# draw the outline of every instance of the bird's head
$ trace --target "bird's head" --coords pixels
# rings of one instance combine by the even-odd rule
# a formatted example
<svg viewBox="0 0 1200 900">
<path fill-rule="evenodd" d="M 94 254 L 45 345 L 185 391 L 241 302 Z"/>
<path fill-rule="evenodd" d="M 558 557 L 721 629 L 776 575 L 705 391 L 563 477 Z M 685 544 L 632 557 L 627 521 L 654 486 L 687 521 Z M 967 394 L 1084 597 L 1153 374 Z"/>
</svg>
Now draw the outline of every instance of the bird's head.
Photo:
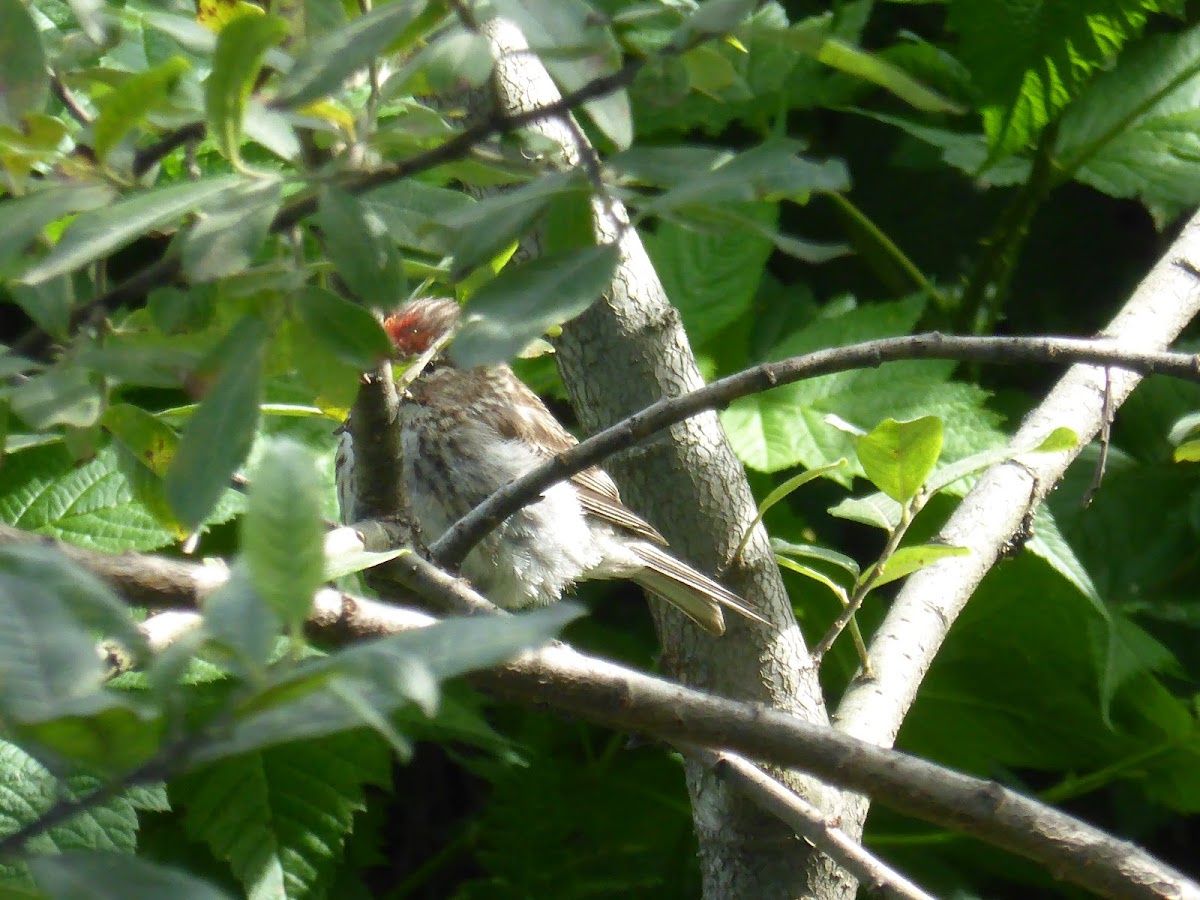
<svg viewBox="0 0 1200 900">
<path fill-rule="evenodd" d="M 431 346 L 455 327 L 460 317 L 460 306 L 454 299 L 426 297 L 410 301 L 399 308 L 385 319 L 383 325 L 401 359 L 412 359 L 428 351 Z"/>
</svg>

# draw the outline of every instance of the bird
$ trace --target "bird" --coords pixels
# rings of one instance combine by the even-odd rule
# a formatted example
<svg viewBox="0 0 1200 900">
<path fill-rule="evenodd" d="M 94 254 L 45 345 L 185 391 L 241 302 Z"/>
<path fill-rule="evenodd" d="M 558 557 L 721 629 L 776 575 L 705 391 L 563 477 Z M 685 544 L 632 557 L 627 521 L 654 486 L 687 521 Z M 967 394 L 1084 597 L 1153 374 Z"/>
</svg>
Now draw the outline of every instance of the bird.
<svg viewBox="0 0 1200 900">
<path fill-rule="evenodd" d="M 614 480 L 596 465 L 547 488 L 538 499 L 511 515 L 475 546 L 462 562 L 462 574 L 496 605 L 512 611 L 555 603 L 579 582 L 594 579 L 627 579 L 669 602 L 707 632 L 717 636 L 725 632 L 724 608 L 762 624 L 768 624 L 744 599 L 668 552 L 665 537 L 623 503 Z M 578 442 L 505 363 L 460 369 L 441 348 L 401 395 L 397 427 L 401 429 L 403 483 L 410 511 L 426 541 L 435 542 L 448 528 L 499 488 Z M 411 361 L 444 344 L 459 322 L 462 307 L 451 298 L 425 297 L 406 302 L 383 321 L 399 360 Z M 336 459 L 338 496 L 343 522 L 355 522 L 355 485 L 353 443 L 349 428 L 343 428 Z"/>
</svg>

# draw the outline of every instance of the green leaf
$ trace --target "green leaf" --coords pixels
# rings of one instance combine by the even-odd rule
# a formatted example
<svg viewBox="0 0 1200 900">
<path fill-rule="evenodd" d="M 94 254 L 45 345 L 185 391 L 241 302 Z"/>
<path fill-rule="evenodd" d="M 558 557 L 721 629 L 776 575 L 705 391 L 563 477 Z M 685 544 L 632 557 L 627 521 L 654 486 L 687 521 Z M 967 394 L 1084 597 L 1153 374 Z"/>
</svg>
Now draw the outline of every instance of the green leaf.
<svg viewBox="0 0 1200 900">
<path fill-rule="evenodd" d="M 880 492 L 861 498 L 847 498 L 829 509 L 829 515 L 857 522 L 891 532 L 901 522 L 902 510 L 899 503 Z"/>
<path fill-rule="evenodd" d="M 269 232 L 270 226 L 279 208 L 282 184 L 278 179 L 264 178 L 237 186 L 223 193 L 199 212 L 198 220 L 184 235 L 181 244 L 181 259 L 186 277 L 193 283 L 211 281 L 241 272 L 250 266 Z"/>
<path fill-rule="evenodd" d="M 19 129 L 26 113 L 44 111 L 50 88 L 46 58 L 39 31 L 33 20 L 30 10 L 22 0 L 0 0 L 0 86 L 0 124 L 12 126 Z"/>
<path fill-rule="evenodd" d="M 246 183 L 242 176 L 230 175 L 155 188 L 136 194 L 104 208 L 83 213 L 70 225 L 57 245 L 45 258 L 24 272 L 19 278 L 26 283 L 35 284 L 75 270 L 104 257 L 150 231 L 170 225 L 196 207 L 225 191 Z"/>
<path fill-rule="evenodd" d="M 885 419 L 869 433 L 860 437 L 857 443 L 859 459 L 868 478 L 889 497 L 903 504 L 915 497 L 933 470 L 941 453 L 944 434 L 942 421 L 933 415 L 901 423 L 893 419 Z"/>
<path fill-rule="evenodd" d="M 207 844 L 217 858 L 228 862 L 248 896 L 300 897 L 324 894 L 358 814 L 366 808 L 366 788 L 388 786 L 391 762 L 387 746 L 362 730 L 269 748 L 207 766 L 172 783 L 172 796 L 182 809 L 184 827 L 190 836 Z"/>
<path fill-rule="evenodd" d="M 85 797 L 101 785 L 95 777 L 73 776 L 60 780 L 24 750 L 0 739 L 0 834 L 10 834 L 40 818 L 59 800 Z M 95 806 L 31 840 L 27 846 L 32 853 L 49 854 L 86 848 L 132 853 L 137 845 L 138 823 L 137 808 L 149 808 L 145 802 L 164 793 L 161 788 L 134 790 Z M 0 888 L 18 895 L 33 894 L 34 886 L 25 863 L 0 862 Z"/>
<path fill-rule="evenodd" d="M 585 192 L 584 182 L 576 175 L 558 173 L 541 177 L 522 187 L 500 193 L 451 213 L 442 220 L 444 226 L 457 232 L 453 238 L 452 253 L 454 257 L 452 278 L 459 280 L 482 263 L 491 259 L 504 249 L 512 246 L 531 229 L 534 223 L 548 208 L 555 197 L 567 192 Z"/>
<path fill-rule="evenodd" d="M 325 540 L 325 562 L 324 581 L 331 581 L 381 564 L 396 558 L 411 550 L 403 547 L 385 551 L 369 551 L 364 549 L 362 539 L 350 529 L 342 528 L 329 533 Z"/>
<path fill-rule="evenodd" d="M 644 243 L 671 302 L 680 312 L 690 339 L 696 347 L 702 345 L 747 313 L 756 294 L 766 263 L 773 250 L 770 240 L 749 229 L 731 229 L 704 233 L 664 221 Z M 773 230 L 777 226 L 778 206 L 766 204 L 757 204 L 746 208 L 747 215 Z"/>
<path fill-rule="evenodd" d="M 403 46 L 392 46 L 425 9 L 426 0 L 397 0 L 371 10 L 343 27 L 325 34 L 310 43 L 297 58 L 277 102 L 295 109 L 338 91 L 346 78 L 356 71 L 365 67 L 385 51 L 398 52 Z"/>
<path fill-rule="evenodd" d="M 891 557 L 884 561 L 882 572 L 872 585 L 872 589 L 901 579 L 921 569 L 926 568 L 944 558 L 967 556 L 971 553 L 966 547 L 957 547 L 935 544 L 924 544 L 903 547 L 899 548 Z"/>
<path fill-rule="evenodd" d="M 175 454 L 179 441 L 176 431 L 155 416 L 138 407 L 123 402 L 108 406 L 101 420 L 102 426 L 143 465 L 156 475 L 164 476 Z"/>
<path fill-rule="evenodd" d="M 1078 180 L 1115 197 L 1139 197 L 1143 202 L 1181 209 L 1200 203 L 1200 141 L 1195 124 L 1200 120 L 1200 105 L 1196 98 L 1196 87 L 1200 82 L 1200 26 L 1176 34 L 1152 36 L 1122 54 L 1113 70 L 1099 74 L 1064 114 L 1055 153 L 1062 166 Z"/>
<path fill-rule="evenodd" d="M 66 448 L 58 444 L 9 454 L 0 468 L 0 520 L 22 529 L 63 539 L 84 546 L 109 552 L 158 549 L 174 542 L 175 537 L 156 522 L 134 498 L 117 462 L 114 447 L 103 447 L 91 461 L 78 466 Z"/>
<path fill-rule="evenodd" d="M 0 267 L 24 251 L 46 226 L 67 215 L 101 207 L 111 202 L 116 193 L 109 184 L 82 184 L 59 185 L 0 203 Z"/>
<path fill-rule="evenodd" d="M 458 216 L 463 208 L 475 205 L 475 200 L 460 191 L 437 187 L 406 178 L 360 195 L 358 200 L 367 212 L 376 216 L 382 221 L 386 232 L 395 243 L 437 256 L 448 255 L 452 252 L 452 234 L 444 223 L 446 219 Z"/>
<path fill-rule="evenodd" d="M 398 252 L 383 220 L 368 210 L 352 195 L 332 187 L 324 187 L 320 193 L 319 206 L 315 219 L 322 232 L 331 259 L 337 268 L 339 276 L 356 296 L 366 304 L 377 309 L 389 311 L 397 306 L 406 293 L 404 272 Z"/>
<path fill-rule="evenodd" d="M 717 209 L 730 202 L 789 199 L 803 204 L 815 192 L 841 192 L 849 189 L 850 184 L 847 169 L 841 161 L 816 162 L 797 156 L 802 144 L 788 139 L 772 138 L 754 148 L 724 159 L 716 165 L 690 173 L 691 177 L 677 184 L 645 205 L 644 213 L 658 214 L 684 207 L 705 207 Z"/>
<path fill-rule="evenodd" d="M 42 430 L 55 425 L 65 425 L 84 428 L 94 425 L 101 413 L 102 404 L 99 386 L 87 371 L 79 367 L 63 365 L 33 377 L 13 390 L 11 397 L 12 408 L 33 430 Z"/>
<path fill-rule="evenodd" d="M 984 407 L 986 393 L 977 386 L 949 381 L 954 363 L 915 361 L 888 364 L 877 369 L 863 369 L 809 379 L 737 401 L 721 413 L 721 419 L 739 457 L 750 467 L 770 472 L 799 465 L 808 468 L 826 465 L 844 456 L 856 460 L 854 438 L 830 423 L 830 414 L 865 430 L 886 418 L 906 419 L 935 414 L 945 421 L 944 459 L 950 461 L 1005 444 L 1006 438 L 996 427 L 999 418 Z M 878 303 L 859 309 L 831 309 L 771 348 L 766 357 L 778 359 L 885 336 L 910 333 L 925 302 L 917 297 L 895 303 Z M 857 463 L 833 475 L 840 482 L 848 485 L 853 475 L 861 474 Z"/>
<path fill-rule="evenodd" d="M 707 0 L 698 6 L 697 10 L 677 29 L 671 41 L 672 46 L 678 48 L 686 48 L 700 41 L 729 34 L 752 14 L 758 5 L 757 0 Z"/>
<path fill-rule="evenodd" d="M 257 592 L 289 629 L 302 623 L 312 605 L 313 596 L 324 580 L 324 531 L 314 457 L 306 448 L 292 441 L 276 439 L 268 445 L 252 479 L 246 514 L 242 522 L 241 545 L 251 582 Z"/>
<path fill-rule="evenodd" d="M 324 345 L 336 358 L 360 371 L 367 371 L 392 354 L 394 348 L 379 322 L 364 308 L 322 288 L 309 285 L 300 290 L 294 299 L 300 318 L 315 339 Z"/>
<path fill-rule="evenodd" d="M 229 578 L 215 593 L 205 598 L 203 609 L 205 635 L 231 655 L 225 660 L 234 672 L 251 681 L 261 681 L 267 662 L 274 655 L 283 624 L 275 609 L 254 589 L 247 572 L 247 567 L 240 562 L 231 569 Z"/>
<path fill-rule="evenodd" d="M 0 701 L 6 721 L 43 721 L 65 713 L 78 703 L 86 712 L 94 711 L 90 704 L 98 700 L 104 677 L 102 664 L 95 651 L 95 642 L 64 601 L 50 588 L 22 577 L 0 572 L 0 608 L 8 624 L 0 635 Z"/>
<path fill-rule="evenodd" d="M 772 551 L 778 556 L 785 556 L 791 558 L 811 559 L 847 572 L 852 578 L 857 579 L 861 571 L 859 565 L 852 557 L 826 547 L 808 544 L 797 544 L 772 537 L 771 542 Z"/>
<path fill-rule="evenodd" d="M 97 101 L 99 113 L 93 125 L 93 148 L 100 161 L 105 160 L 112 149 L 150 113 L 162 106 L 174 91 L 182 76 L 191 69 L 191 64 L 182 57 L 176 56 L 159 65 L 142 72 L 130 75 Z"/>
<path fill-rule="evenodd" d="M 230 479 L 249 451 L 258 426 L 265 325 L 257 318 L 247 317 L 238 324 L 213 356 L 226 362 L 216 381 L 191 418 L 166 477 L 167 497 L 180 522 L 191 528 L 197 527 L 211 512 L 229 485 Z"/>
<path fill-rule="evenodd" d="M 984 120 L 994 158 L 1024 148 L 1071 100 L 1091 76 L 1111 61 L 1124 44 L 1140 34 L 1150 13 L 1162 11 L 1166 4 L 1152 0 L 1082 0 L 1068 4 L 1049 0 L 951 0 L 949 26 L 962 36 L 961 55 L 985 101 Z"/>
<path fill-rule="evenodd" d="M 619 258 L 619 249 L 612 245 L 600 245 L 580 250 L 547 255 L 521 265 L 509 267 L 479 290 L 465 309 L 463 323 L 450 346 L 449 355 L 459 366 L 470 367 L 510 360 L 530 342 L 552 327 L 579 315 L 608 288 Z"/>
<path fill-rule="evenodd" d="M 173 897 L 179 900 L 232 900 L 229 896 L 209 883 L 182 871 L 125 854 L 90 851 L 74 851 L 62 854 L 37 856 L 29 861 L 29 867 L 37 884 L 50 900 L 161 900 L 165 897 Z"/>
<path fill-rule="evenodd" d="M 209 134 L 223 153 L 235 167 L 239 165 L 243 122 L 247 104 L 267 51 L 286 37 L 288 32 L 287 21 L 271 15 L 240 15 L 227 23 L 219 33 L 211 72 L 205 83 L 205 107 Z"/>
<path fill-rule="evenodd" d="M 450 619 L 430 626 L 356 645 L 319 660 L 307 660 L 278 675 L 242 705 L 233 728 L 198 748 L 192 758 L 197 764 L 300 739 L 318 737 L 363 726 L 362 715 L 347 704 L 336 683 L 346 681 L 379 716 L 387 716 L 416 698 L 426 703 L 432 683 L 507 660 L 522 650 L 544 643 L 581 612 L 578 606 L 561 602 L 545 609 L 499 618 Z"/>
</svg>

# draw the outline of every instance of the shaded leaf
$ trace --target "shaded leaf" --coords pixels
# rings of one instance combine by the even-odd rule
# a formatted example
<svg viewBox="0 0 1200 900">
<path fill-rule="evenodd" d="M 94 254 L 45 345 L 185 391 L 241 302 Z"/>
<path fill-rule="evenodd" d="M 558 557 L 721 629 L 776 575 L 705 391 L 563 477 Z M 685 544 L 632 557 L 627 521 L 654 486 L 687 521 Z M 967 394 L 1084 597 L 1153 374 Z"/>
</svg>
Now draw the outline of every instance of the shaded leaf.
<svg viewBox="0 0 1200 900">
<path fill-rule="evenodd" d="M 383 220 L 365 207 L 356 197 L 332 187 L 324 187 L 320 193 L 319 206 L 315 220 L 321 229 L 330 257 L 343 281 L 360 300 L 377 309 L 389 311 L 398 305 L 406 293 L 405 278 L 399 255 Z"/>
<path fill-rule="evenodd" d="M 135 194 L 103 208 L 83 213 L 68 227 L 61 240 L 45 258 L 24 272 L 19 278 L 26 283 L 36 284 L 91 263 L 128 244 L 147 232 L 173 223 L 191 210 L 220 193 L 245 183 L 241 176 L 228 175 L 192 182 L 172 184 Z"/>
<path fill-rule="evenodd" d="M 287 22 L 274 16 L 246 14 L 235 17 L 221 28 L 213 58 L 213 67 L 205 83 L 205 106 L 209 136 L 213 138 L 224 155 L 236 166 L 239 162 L 242 127 L 248 100 L 268 49 L 281 41 L 287 34 Z"/>
<path fill-rule="evenodd" d="M 393 345 L 380 324 L 366 309 L 322 288 L 307 285 L 294 298 L 299 317 L 315 339 L 323 345 L 339 360 L 361 372 L 369 370 L 393 353 Z"/>
<path fill-rule="evenodd" d="M 229 896 L 209 883 L 177 869 L 151 862 L 131 855 L 90 851 L 73 851 L 68 853 L 35 857 L 29 861 L 29 867 L 40 888 L 53 900 L 159 900 L 168 896 L 184 900 L 231 900 Z"/>
<path fill-rule="evenodd" d="M 248 453 L 257 429 L 261 388 L 261 373 L 265 327 L 261 320 L 249 316 L 240 322 L 213 355 L 225 363 L 216 381 L 191 418 L 166 477 L 167 497 L 180 522 L 191 528 L 198 526 L 212 510 L 228 487 L 232 476 Z"/>
<path fill-rule="evenodd" d="M 510 360 L 526 345 L 552 327 L 578 315 L 594 302 L 609 285 L 619 257 L 618 247 L 611 245 L 601 245 L 579 250 L 546 255 L 524 264 L 507 268 L 493 280 L 478 290 L 465 310 L 463 322 L 450 346 L 449 355 L 460 366 L 469 367 Z"/>
<path fill-rule="evenodd" d="M 185 58 L 176 56 L 157 66 L 129 76 L 96 102 L 100 112 L 93 125 L 93 148 L 98 158 L 104 161 L 112 149 L 150 113 L 166 102 L 181 78 L 192 67 Z"/>
<path fill-rule="evenodd" d="M 0 0 L 0 86 L 0 122 L 20 129 L 24 115 L 31 112 L 41 112 L 46 104 L 50 89 L 46 58 L 39 31 L 32 18 L 29 8 L 20 0 Z"/>
<path fill-rule="evenodd" d="M 250 489 L 246 514 L 242 520 L 241 547 L 250 580 L 257 592 L 288 628 L 294 628 L 303 621 L 312 605 L 313 596 L 324 580 L 324 530 L 314 456 L 305 448 L 293 441 L 276 439 L 268 445 L 255 470 Z"/>
<path fill-rule="evenodd" d="M 22 252 L 47 225 L 69 214 L 97 208 L 108 204 L 116 194 L 115 189 L 107 184 L 85 184 L 59 185 L 0 203 L 0 267 Z"/>
<path fill-rule="evenodd" d="M 250 266 L 268 234 L 270 226 L 279 208 L 282 182 L 273 178 L 265 178 L 237 186 L 221 194 L 216 200 L 202 209 L 196 222 L 185 234 L 181 243 L 181 260 L 188 279 L 193 282 L 209 281 L 239 273 Z"/>
</svg>

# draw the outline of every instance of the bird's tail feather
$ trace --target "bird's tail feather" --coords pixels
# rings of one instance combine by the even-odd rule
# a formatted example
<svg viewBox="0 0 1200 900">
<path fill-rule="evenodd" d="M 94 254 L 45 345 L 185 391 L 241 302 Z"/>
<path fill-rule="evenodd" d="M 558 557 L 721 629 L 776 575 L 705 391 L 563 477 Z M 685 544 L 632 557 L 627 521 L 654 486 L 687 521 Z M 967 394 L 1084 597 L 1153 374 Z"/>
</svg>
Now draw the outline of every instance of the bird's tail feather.
<svg viewBox="0 0 1200 900">
<path fill-rule="evenodd" d="M 745 601 L 710 578 L 671 556 L 656 546 L 645 544 L 637 548 L 637 553 L 647 567 L 634 575 L 633 580 L 646 589 L 658 595 L 676 607 L 700 626 L 714 635 L 722 635 L 725 629 L 722 607 L 729 608 L 745 617 L 763 624 L 771 624 L 750 608 Z"/>
</svg>

